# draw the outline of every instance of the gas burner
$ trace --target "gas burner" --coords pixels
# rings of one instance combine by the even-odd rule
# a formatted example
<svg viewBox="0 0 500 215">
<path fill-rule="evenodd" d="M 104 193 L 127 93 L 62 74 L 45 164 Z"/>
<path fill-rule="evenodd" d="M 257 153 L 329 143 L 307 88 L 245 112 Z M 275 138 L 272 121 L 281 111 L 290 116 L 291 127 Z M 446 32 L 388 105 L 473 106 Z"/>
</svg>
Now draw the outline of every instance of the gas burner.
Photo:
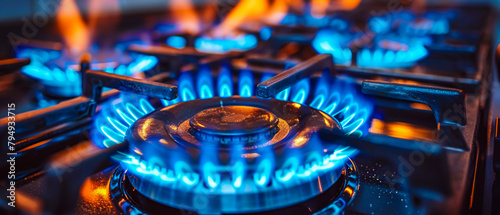
<svg viewBox="0 0 500 215">
<path fill-rule="evenodd" d="M 325 29 L 318 31 L 312 43 L 313 48 L 320 54 L 329 53 L 334 57 L 334 63 L 342 65 L 350 65 L 352 60 L 352 55 L 351 46 L 356 40 L 360 40 L 362 35 L 360 34 L 344 33 L 338 32 L 332 29 Z"/>
<path fill-rule="evenodd" d="M 432 40 L 427 37 L 415 37 L 389 34 L 387 35 L 376 36 L 373 40 L 373 47 L 366 47 L 359 50 L 357 54 L 357 64 L 359 67 L 378 68 L 409 68 L 416 64 L 420 60 L 424 59 L 428 55 L 428 51 L 425 46 L 432 44 Z"/>
<path fill-rule="evenodd" d="M 79 62 L 67 61 L 60 50 L 56 50 L 43 48 L 29 47 L 19 47 L 17 51 L 17 56 L 31 59 L 31 63 L 21 69 L 22 73 L 40 82 L 44 87 L 44 94 L 58 98 L 62 98 L 75 97 L 81 95 L 82 91 L 81 75 Z M 90 69 L 100 69 L 109 73 L 113 73 L 128 76 L 151 69 L 157 64 L 157 58 L 150 56 L 137 54 L 132 56 L 129 62 L 125 64 L 121 64 L 113 61 L 98 62 L 92 61 L 90 65 Z M 63 66 L 57 64 L 62 61 L 66 61 Z"/>
<path fill-rule="evenodd" d="M 132 186 L 144 195 L 162 204 L 194 211 L 208 211 L 228 213 L 265 211 L 288 206 L 304 201 L 321 193 L 332 186 L 338 179 L 341 172 L 333 170 L 343 166 L 344 160 L 355 151 L 342 147 L 322 146 L 318 142 L 310 139 L 312 133 L 322 129 L 341 131 L 339 123 L 328 115 L 312 108 L 295 103 L 276 100 L 263 100 L 255 97 L 247 98 L 233 96 L 229 98 L 213 98 L 179 103 L 153 112 L 135 122 L 127 132 L 126 138 L 132 149 L 128 159 L 122 161 L 122 166 L 129 170 L 127 174 Z M 200 208 L 196 201 L 197 196 L 208 194 L 216 197 L 208 199 L 207 208 Z M 260 114 L 257 119 L 254 114 Z"/>
<path fill-rule="evenodd" d="M 355 93 L 349 83 L 340 79 L 332 82 L 328 76 L 312 80 L 304 79 L 271 99 L 265 99 L 254 96 L 255 75 L 246 69 L 240 72 L 236 83 L 232 82 L 232 74 L 223 66 L 218 75 L 217 86 L 213 86 L 212 73 L 202 65 L 195 76 L 190 72 L 182 72 L 178 78 L 179 98 L 163 103 L 166 107 L 161 108 L 154 102 L 137 96 L 123 95 L 120 99 L 103 106 L 95 121 L 97 130 L 93 135 L 94 142 L 101 143 L 103 148 L 125 141 L 130 144 L 131 152 L 115 157 L 121 164 L 116 183 L 120 184 L 119 194 L 132 198 L 147 198 L 160 205 L 190 211 L 210 211 L 222 213 L 255 213 L 288 208 L 298 204 L 308 204 L 308 199 L 321 197 L 328 199 L 310 209 L 320 211 L 336 200 L 345 206 L 353 196 L 357 187 L 355 173 L 347 169 L 356 167 L 347 159 L 357 154 L 357 150 L 333 144 L 325 145 L 313 137 L 313 133 L 323 129 L 346 135 L 362 135 L 371 111 L 371 104 Z M 199 196 L 212 196 L 202 209 L 197 203 Z M 353 178 L 349 191 L 345 191 L 348 177 Z M 273 75 L 261 74 L 261 81 L 269 79 Z M 340 197 L 342 192 L 349 192 L 348 198 Z"/>
<path fill-rule="evenodd" d="M 372 111 L 373 104 L 360 95 L 348 80 L 338 78 L 332 81 L 326 74 L 321 78 L 305 79 L 275 95 L 277 100 L 294 102 L 298 105 L 307 105 L 315 109 L 320 110 L 338 121 L 343 131 L 348 135 L 361 136 L 366 133 L 368 121 Z M 252 98 L 256 94 L 254 83 L 256 83 L 255 74 L 247 70 L 240 71 L 237 78 L 237 83 L 233 83 L 233 75 L 226 67 L 222 67 L 218 75 L 213 75 L 207 67 L 202 66 L 196 75 L 191 72 L 181 72 L 178 78 L 179 97 L 171 101 L 161 100 L 164 107 L 194 100 L 205 101 L 214 97 L 231 98 L 236 95 L 242 98 Z M 125 134 L 131 125 L 135 123 L 138 119 L 161 107 L 144 98 L 134 95 L 122 94 L 120 99 L 103 105 L 102 111 L 98 115 L 94 121 L 95 127 L 92 140 L 99 146 L 105 148 L 121 142 L 125 139 Z M 270 109 L 260 107 L 259 103 L 266 104 L 267 99 L 257 99 L 249 106 L 261 108 L 265 110 Z M 264 81 L 272 77 L 272 74 L 261 74 L 260 80 Z M 214 105 L 225 106 L 218 102 Z M 218 77 L 215 82 L 212 77 Z M 205 108 L 216 108 L 213 106 Z"/>
<path fill-rule="evenodd" d="M 341 33 L 328 29 L 325 29 L 318 32 L 312 43 L 312 45 L 318 53 L 329 53 L 333 55 L 336 64 L 350 66 L 353 62 L 353 49 L 358 49 L 356 55 L 356 65 L 360 67 L 369 68 L 410 68 L 418 61 L 426 57 L 428 52 L 425 46 L 432 44 L 432 40 L 427 37 L 415 37 L 391 34 L 379 35 L 372 38 L 370 43 L 362 47 L 354 47 L 359 43 L 366 39 L 366 35 L 361 35 Z"/>
<path fill-rule="evenodd" d="M 450 29 L 450 19 L 454 18 L 455 14 L 451 11 L 439 12 L 441 11 L 434 11 L 428 12 L 422 15 L 417 15 L 408 11 L 403 11 L 397 13 L 371 17 L 367 23 L 368 28 L 374 33 L 378 34 L 389 33 L 394 33 L 396 32 L 402 35 L 415 36 L 442 35 L 449 33 Z"/>
<path fill-rule="evenodd" d="M 403 17 L 402 22 L 399 26 L 399 33 L 409 35 L 419 36 L 430 35 L 443 35 L 449 33 L 450 29 L 450 23 L 449 19 L 454 17 L 453 11 L 441 12 L 433 11 L 425 14 L 419 17 L 411 14 L 406 14 L 401 17 Z"/>
</svg>

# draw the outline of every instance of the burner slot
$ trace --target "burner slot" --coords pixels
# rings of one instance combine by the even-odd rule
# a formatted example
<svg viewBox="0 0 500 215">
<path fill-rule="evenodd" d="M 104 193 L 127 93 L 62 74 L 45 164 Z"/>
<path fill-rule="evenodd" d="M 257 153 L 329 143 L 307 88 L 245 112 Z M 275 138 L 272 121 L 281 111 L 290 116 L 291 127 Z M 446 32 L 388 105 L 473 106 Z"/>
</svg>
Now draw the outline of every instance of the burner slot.
<svg viewBox="0 0 500 215">
<path fill-rule="evenodd" d="M 261 97 L 268 98 L 272 97 L 284 90 L 290 87 L 303 79 L 309 77 L 313 74 L 319 70 L 328 69 L 331 74 L 334 70 L 334 65 L 332 55 L 328 54 L 323 54 L 314 57 L 287 70 L 277 75 L 272 78 L 257 85 L 257 95 Z"/>
</svg>

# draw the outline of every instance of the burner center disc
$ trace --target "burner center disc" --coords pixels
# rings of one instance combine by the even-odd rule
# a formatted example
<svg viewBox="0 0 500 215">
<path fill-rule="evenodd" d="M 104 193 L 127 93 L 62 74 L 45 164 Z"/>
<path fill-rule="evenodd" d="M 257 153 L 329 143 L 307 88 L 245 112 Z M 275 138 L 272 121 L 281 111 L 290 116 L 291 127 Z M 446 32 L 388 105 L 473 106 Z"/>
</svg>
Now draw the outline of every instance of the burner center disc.
<svg viewBox="0 0 500 215">
<path fill-rule="evenodd" d="M 199 133 L 212 136 L 233 136 L 262 134 L 266 136 L 271 136 L 276 133 L 278 122 L 279 121 L 277 116 L 266 110 L 260 108 L 248 106 L 228 106 L 226 107 L 218 107 L 204 110 L 198 113 L 189 120 L 190 127 L 193 129 L 194 133 L 200 132 Z"/>
</svg>

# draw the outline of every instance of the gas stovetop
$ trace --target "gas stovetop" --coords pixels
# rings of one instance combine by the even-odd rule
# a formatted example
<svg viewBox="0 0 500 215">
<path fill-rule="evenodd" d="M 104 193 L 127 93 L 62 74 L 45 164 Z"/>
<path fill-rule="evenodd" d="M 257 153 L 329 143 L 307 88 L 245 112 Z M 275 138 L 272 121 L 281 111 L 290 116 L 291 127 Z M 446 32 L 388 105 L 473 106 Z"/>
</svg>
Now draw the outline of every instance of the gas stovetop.
<svg viewBox="0 0 500 215">
<path fill-rule="evenodd" d="M 50 41 L 43 37 L 14 45 L 15 58 L 0 60 L 2 111 L 5 118 L 0 119 L 2 140 L 2 189 L 2 210 L 8 214 L 341 214 L 439 214 L 488 213 L 496 207 L 483 202 L 494 202 L 494 192 L 485 189 L 485 182 L 494 177 L 486 169 L 485 158 L 493 149 L 489 148 L 489 118 L 493 75 L 492 62 L 493 11 L 487 6 L 469 5 L 400 5 L 397 11 L 386 11 L 386 4 L 363 4 L 355 8 L 343 5 L 345 11 L 333 12 L 312 7 L 313 14 L 303 14 L 292 7 L 276 21 L 274 12 L 266 19 L 248 19 L 244 10 L 261 7 L 242 0 L 224 19 L 212 21 L 219 24 L 194 26 L 188 22 L 196 13 L 193 5 L 176 5 L 182 13 L 172 11 L 173 21 L 158 22 L 147 30 L 134 26 L 118 30 L 111 49 L 64 33 L 60 42 Z M 83 20 L 66 18 L 57 18 L 54 25 L 74 29 Z M 59 13 L 72 12 L 72 1 L 64 1 Z M 108 34 L 97 39 L 109 41 Z M 137 23 L 137 18 L 128 22 Z"/>
</svg>

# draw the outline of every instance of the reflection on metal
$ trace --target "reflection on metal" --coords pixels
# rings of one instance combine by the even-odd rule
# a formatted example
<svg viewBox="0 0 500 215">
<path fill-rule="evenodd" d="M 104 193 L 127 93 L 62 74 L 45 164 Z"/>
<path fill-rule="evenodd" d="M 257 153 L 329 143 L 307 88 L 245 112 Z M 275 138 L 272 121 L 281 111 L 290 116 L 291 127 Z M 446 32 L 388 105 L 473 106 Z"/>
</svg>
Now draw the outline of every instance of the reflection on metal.
<svg viewBox="0 0 500 215">
<path fill-rule="evenodd" d="M 420 140 L 418 139 L 433 141 L 431 140 L 436 140 L 437 136 L 437 131 L 432 129 L 409 124 L 401 122 L 385 122 L 381 120 L 377 119 L 372 119 L 372 124 L 369 130 L 370 133 L 386 135 L 397 138 L 412 140 Z"/>
</svg>

